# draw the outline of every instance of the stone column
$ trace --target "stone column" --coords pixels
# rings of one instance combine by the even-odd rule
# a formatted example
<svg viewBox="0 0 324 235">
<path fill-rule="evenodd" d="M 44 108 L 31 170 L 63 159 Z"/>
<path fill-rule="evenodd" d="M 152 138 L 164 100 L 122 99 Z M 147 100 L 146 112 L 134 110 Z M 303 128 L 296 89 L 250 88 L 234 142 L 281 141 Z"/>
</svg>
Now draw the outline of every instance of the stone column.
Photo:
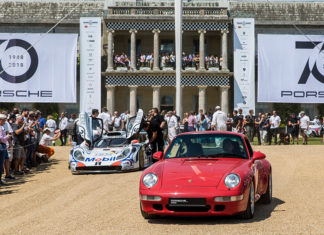
<svg viewBox="0 0 324 235">
<path fill-rule="evenodd" d="M 107 39 L 108 37 L 107 48 L 107 67 L 106 71 L 110 71 L 113 70 L 114 66 L 113 68 L 113 58 L 114 44 L 114 40 L 113 33 L 114 35 L 114 30 L 110 30 L 109 28 L 108 32 L 108 36 Z"/>
<path fill-rule="evenodd" d="M 129 102 L 130 108 L 129 106 L 130 114 L 130 115 L 134 116 L 136 114 L 137 110 L 137 86 L 129 86 L 130 92 L 129 96 L 130 100 Z"/>
<path fill-rule="evenodd" d="M 229 111 L 229 87 L 221 87 L 221 108 L 223 112 L 227 115 L 227 114 Z"/>
<path fill-rule="evenodd" d="M 109 113 L 113 114 L 113 113 L 115 110 L 115 86 L 106 85 L 107 94 L 106 103 L 107 108 Z"/>
<path fill-rule="evenodd" d="M 130 42 L 130 52 L 131 68 L 135 70 L 136 70 L 136 35 L 137 31 L 135 30 L 130 30 L 129 32 L 131 33 Z"/>
<path fill-rule="evenodd" d="M 159 67 L 159 38 L 160 30 L 154 30 L 152 31 L 154 35 L 154 52 L 153 50 L 154 55 L 154 59 L 153 70 L 157 70 L 161 69 Z"/>
<path fill-rule="evenodd" d="M 198 95 L 199 93 L 198 100 L 198 105 L 199 109 L 198 112 L 202 109 L 204 113 L 208 110 L 206 110 L 207 104 L 207 94 L 206 92 L 207 86 L 199 86 L 198 88 L 199 90 Z"/>
<path fill-rule="evenodd" d="M 158 108 L 159 111 L 160 109 L 160 90 L 161 86 L 155 86 L 151 87 L 153 88 L 153 100 L 152 104 L 153 108 Z"/>
<path fill-rule="evenodd" d="M 204 30 L 199 30 L 198 33 L 200 34 L 199 47 L 200 58 L 199 59 L 199 69 L 201 70 L 205 70 L 205 35 L 206 31 Z"/>
<path fill-rule="evenodd" d="M 221 39 L 221 54 L 223 59 L 222 70 L 228 70 L 228 57 L 227 34 L 230 32 L 227 30 L 222 30 L 221 33 L 222 34 Z"/>
</svg>

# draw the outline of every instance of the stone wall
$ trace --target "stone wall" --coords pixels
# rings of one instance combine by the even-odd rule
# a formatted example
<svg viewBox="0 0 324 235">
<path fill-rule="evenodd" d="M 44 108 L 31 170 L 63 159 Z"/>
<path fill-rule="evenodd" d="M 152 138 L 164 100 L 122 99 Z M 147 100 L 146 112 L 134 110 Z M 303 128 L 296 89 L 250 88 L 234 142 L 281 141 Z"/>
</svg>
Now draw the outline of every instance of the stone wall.
<svg viewBox="0 0 324 235">
<path fill-rule="evenodd" d="M 230 11 L 231 17 L 242 17 L 255 18 L 256 24 L 277 24 L 284 25 L 288 24 L 295 23 L 299 25 L 324 25 L 324 16 L 323 12 L 324 8 L 324 2 L 297 2 L 278 2 L 274 3 L 266 2 L 231 2 L 230 7 Z"/>
<path fill-rule="evenodd" d="M 69 13 L 72 9 L 79 4 L 76 2 L 12 2 L 0 1 L 0 23 L 55 23 Z M 84 2 L 73 11 L 71 15 L 67 17 L 64 23 L 78 23 L 80 16 L 100 16 L 103 14 L 104 6 L 104 2 Z"/>
<path fill-rule="evenodd" d="M 296 3 L 290 2 L 254 2 L 230 2 L 230 15 L 233 17 L 254 17 L 256 20 L 256 24 L 278 24 L 282 25 L 294 23 L 308 25 L 324 25 L 324 16 L 323 12 L 324 8 L 324 2 L 307 2 L 309 3 L 301 2 Z M 79 4 L 76 2 L 39 2 L 41 1 L 29 2 L 1 1 L 0 4 L 0 23 L 55 23 Z M 101 16 L 104 14 L 105 6 L 105 2 L 87 2 L 87 1 L 78 6 L 77 9 L 63 22 L 68 23 L 78 23 L 80 16 Z"/>
</svg>

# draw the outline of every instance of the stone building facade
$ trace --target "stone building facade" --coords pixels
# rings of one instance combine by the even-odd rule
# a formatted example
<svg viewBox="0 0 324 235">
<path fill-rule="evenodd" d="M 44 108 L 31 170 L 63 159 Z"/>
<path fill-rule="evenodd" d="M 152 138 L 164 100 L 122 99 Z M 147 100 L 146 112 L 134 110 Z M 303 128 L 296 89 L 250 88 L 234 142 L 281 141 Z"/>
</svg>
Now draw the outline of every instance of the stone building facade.
<svg viewBox="0 0 324 235">
<path fill-rule="evenodd" d="M 176 80 L 174 67 L 162 67 L 161 61 L 164 54 L 169 55 L 173 53 L 175 45 L 174 24 L 174 8 L 158 6 L 139 7 L 135 6 L 116 6 L 108 8 L 108 15 L 104 18 L 107 26 L 107 52 L 108 60 L 106 72 L 102 73 L 106 78 L 107 98 L 107 110 L 129 110 L 133 115 L 139 107 L 146 111 L 153 107 L 168 110 L 175 110 L 175 86 Z M 182 77 L 183 110 L 187 111 L 194 110 L 214 110 L 215 105 L 221 105 L 225 112 L 229 112 L 229 90 L 232 73 L 228 68 L 228 34 L 230 29 L 231 21 L 227 13 L 228 9 L 223 7 L 191 7 L 183 8 L 183 54 L 199 54 L 199 63 L 198 68 L 192 67 L 183 68 Z M 119 55 L 123 53 L 129 56 L 131 63 L 130 68 L 114 68 L 114 55 Z M 212 55 L 222 59 L 222 66 L 218 68 L 205 68 L 205 58 Z M 153 53 L 153 64 L 149 67 L 136 65 L 142 54 L 147 55 Z M 170 48 L 163 52 L 166 46 Z"/>
</svg>

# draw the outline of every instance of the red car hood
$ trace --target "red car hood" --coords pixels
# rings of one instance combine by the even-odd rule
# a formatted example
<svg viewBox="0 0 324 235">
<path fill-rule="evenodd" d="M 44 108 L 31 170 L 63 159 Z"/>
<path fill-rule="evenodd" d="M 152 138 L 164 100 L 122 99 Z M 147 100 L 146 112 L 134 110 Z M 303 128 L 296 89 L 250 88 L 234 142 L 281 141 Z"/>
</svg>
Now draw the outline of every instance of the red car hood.
<svg viewBox="0 0 324 235">
<path fill-rule="evenodd" d="M 230 173 L 233 169 L 242 164 L 246 160 L 240 159 L 217 159 L 213 158 L 207 159 L 199 159 L 195 158 L 191 159 L 183 159 L 168 159 L 164 161 L 163 174 L 162 187 L 176 187 L 180 186 L 191 187 L 212 187 L 210 186 L 217 187 L 220 181 L 224 175 Z"/>
</svg>

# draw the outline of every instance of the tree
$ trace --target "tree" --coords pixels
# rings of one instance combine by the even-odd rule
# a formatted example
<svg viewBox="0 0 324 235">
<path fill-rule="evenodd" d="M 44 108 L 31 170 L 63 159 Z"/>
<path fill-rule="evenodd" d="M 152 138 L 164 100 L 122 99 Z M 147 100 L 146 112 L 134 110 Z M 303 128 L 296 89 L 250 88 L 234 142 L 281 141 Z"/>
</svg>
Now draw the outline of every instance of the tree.
<svg viewBox="0 0 324 235">
<path fill-rule="evenodd" d="M 289 114 L 294 113 L 297 115 L 301 109 L 301 104 L 297 103 L 276 103 L 273 105 L 274 109 L 275 110 L 276 110 L 278 115 L 279 115 L 281 119 L 281 123 L 286 124 L 289 116 Z"/>
</svg>

